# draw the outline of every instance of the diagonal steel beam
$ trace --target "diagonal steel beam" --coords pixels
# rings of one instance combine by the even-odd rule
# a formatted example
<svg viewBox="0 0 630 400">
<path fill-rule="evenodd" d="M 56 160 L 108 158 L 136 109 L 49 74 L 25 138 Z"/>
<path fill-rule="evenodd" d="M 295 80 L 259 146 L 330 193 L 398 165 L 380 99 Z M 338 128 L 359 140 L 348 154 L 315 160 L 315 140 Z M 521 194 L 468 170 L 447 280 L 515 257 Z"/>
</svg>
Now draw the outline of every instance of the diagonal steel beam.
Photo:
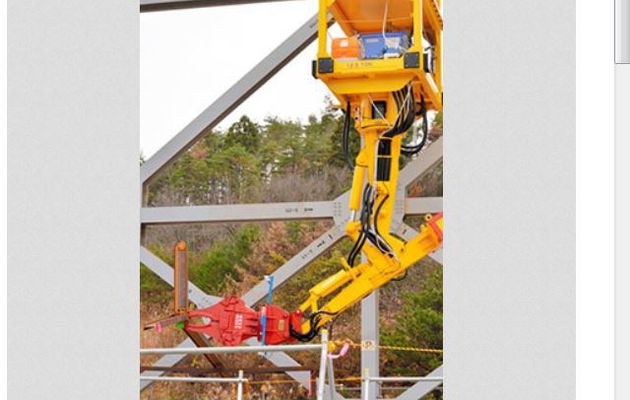
<svg viewBox="0 0 630 400">
<path fill-rule="evenodd" d="M 140 0 L 140 12 L 166 11 L 173 10 L 198 8 L 207 7 L 227 6 L 232 5 L 241 5 L 257 3 L 261 3 L 283 1 L 289 1 L 287 0 Z"/>
<path fill-rule="evenodd" d="M 440 381 L 420 381 L 409 388 L 404 392 L 397 397 L 396 396 L 396 400 L 416 400 L 420 399 L 424 396 L 432 391 L 443 383 Z M 439 377 L 443 376 L 443 366 L 440 366 L 427 375 L 427 377 Z"/>
<path fill-rule="evenodd" d="M 433 253 L 428 256 L 433 259 L 435 261 L 443 265 L 443 248 L 441 247 Z"/>
<path fill-rule="evenodd" d="M 334 204 L 330 201 L 320 201 L 316 202 L 293 202 L 250 204 L 240 204 L 197 206 L 159 207 L 141 207 L 141 224 L 150 224 L 191 223 L 210 222 L 220 223 L 239 222 L 273 221 L 282 220 L 311 220 L 332 219 L 334 215 Z"/>
<path fill-rule="evenodd" d="M 440 212 L 443 208 L 443 204 L 442 197 L 407 197 L 405 200 L 404 215 L 407 216 L 418 215 L 422 215 L 428 213 Z"/>
<path fill-rule="evenodd" d="M 159 367 L 171 367 L 176 366 L 184 361 L 187 357 L 187 355 L 176 355 L 167 355 L 162 357 L 152 365 Z M 161 376 L 165 374 L 165 371 L 144 371 L 140 376 Z M 186 339 L 177 346 L 178 347 L 187 348 L 195 346 L 191 339 Z M 154 381 L 140 381 L 140 391 L 143 391 L 154 383 Z"/>
<path fill-rule="evenodd" d="M 274 289 L 278 288 L 292 276 L 308 265 L 345 236 L 335 226 L 326 232 L 310 244 L 275 271 L 273 272 L 274 280 Z M 264 281 L 262 281 L 245 294 L 242 298 L 246 304 L 251 306 L 255 304 L 266 296 L 268 292 L 268 284 Z"/>
<path fill-rule="evenodd" d="M 312 42 L 317 38 L 317 14 L 308 20 L 289 37 L 244 76 L 176 135 L 165 145 L 141 166 L 141 182 L 145 184 L 157 173 L 168 165 L 184 152 L 210 129 L 214 127 L 225 117 L 272 77 Z"/>
<path fill-rule="evenodd" d="M 416 158 L 407 164 L 401 171 L 399 177 L 399 185 L 405 187 L 412 183 L 425 171 L 426 171 L 442 159 L 443 147 L 443 137 L 440 137 L 419 154 Z"/>
<path fill-rule="evenodd" d="M 152 271 L 168 284 L 174 287 L 174 273 L 173 268 L 143 246 L 140 246 L 140 262 Z M 198 307 L 203 308 L 212 305 L 221 300 L 221 298 L 215 296 L 209 295 L 204 292 L 191 282 L 189 280 L 188 287 L 189 297 Z"/>
</svg>

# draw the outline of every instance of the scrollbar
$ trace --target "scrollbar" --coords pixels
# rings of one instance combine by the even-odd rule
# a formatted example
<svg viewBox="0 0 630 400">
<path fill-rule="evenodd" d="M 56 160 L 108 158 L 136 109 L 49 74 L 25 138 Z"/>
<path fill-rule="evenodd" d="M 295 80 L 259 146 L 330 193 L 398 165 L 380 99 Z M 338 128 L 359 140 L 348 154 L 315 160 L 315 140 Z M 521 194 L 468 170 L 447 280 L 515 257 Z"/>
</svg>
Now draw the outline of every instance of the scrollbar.
<svg viewBox="0 0 630 400">
<path fill-rule="evenodd" d="M 630 0 L 615 0 L 615 63 L 620 64 L 630 64 Z"/>
</svg>

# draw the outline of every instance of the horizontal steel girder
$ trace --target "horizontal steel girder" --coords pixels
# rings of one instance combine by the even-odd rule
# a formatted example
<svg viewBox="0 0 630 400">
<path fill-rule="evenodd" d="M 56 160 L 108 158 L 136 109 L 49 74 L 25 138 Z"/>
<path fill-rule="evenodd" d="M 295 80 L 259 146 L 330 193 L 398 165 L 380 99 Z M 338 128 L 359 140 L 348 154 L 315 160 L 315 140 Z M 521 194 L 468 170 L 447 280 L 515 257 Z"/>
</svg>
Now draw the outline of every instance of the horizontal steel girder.
<svg viewBox="0 0 630 400">
<path fill-rule="evenodd" d="M 443 138 L 441 137 L 432 143 L 425 149 L 413 160 L 408 163 L 401 171 L 399 177 L 399 186 L 406 187 L 415 181 L 424 172 L 428 170 L 442 159 L 443 149 Z"/>
<path fill-rule="evenodd" d="M 292 202 L 274 203 L 217 205 L 203 206 L 155 207 L 142 207 L 141 212 L 141 224 L 194 223 L 212 222 L 217 223 L 225 223 L 290 220 L 313 220 L 332 219 L 334 215 L 333 201 L 320 201 L 318 202 Z"/>
<path fill-rule="evenodd" d="M 212 205 L 208 206 L 149 207 L 142 207 L 141 212 L 141 223 L 145 225 L 158 224 L 199 223 L 228 223 L 299 220 L 322 220 L 335 218 L 336 206 L 335 201 L 323 201 L 319 202 L 295 202 L 247 204 Z M 417 198 L 405 198 L 403 215 L 420 215 L 432 212 L 438 212 L 442 210 L 442 197 L 421 197 Z"/>
<path fill-rule="evenodd" d="M 209 7 L 227 6 L 234 5 L 242 5 L 272 2 L 287 1 L 289 0 L 140 0 L 140 12 L 167 11 L 171 10 L 186 9 Z"/>
</svg>

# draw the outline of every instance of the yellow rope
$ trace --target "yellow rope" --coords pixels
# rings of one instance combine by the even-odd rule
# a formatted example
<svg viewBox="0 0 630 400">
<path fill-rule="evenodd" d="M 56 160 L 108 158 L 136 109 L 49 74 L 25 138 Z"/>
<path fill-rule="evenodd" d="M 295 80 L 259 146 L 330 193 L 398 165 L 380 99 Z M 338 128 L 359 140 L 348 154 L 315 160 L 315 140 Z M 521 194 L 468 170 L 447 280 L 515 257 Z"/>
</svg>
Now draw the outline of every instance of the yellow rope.
<svg viewBox="0 0 630 400">
<path fill-rule="evenodd" d="M 426 353 L 441 354 L 445 351 L 442 349 L 434 349 L 413 347 L 393 346 L 380 345 L 376 345 L 369 343 L 357 343 L 349 339 L 344 340 L 336 340 L 331 342 L 338 346 L 342 346 L 346 343 L 355 348 L 370 349 L 377 349 L 399 351 L 405 351 Z"/>
</svg>

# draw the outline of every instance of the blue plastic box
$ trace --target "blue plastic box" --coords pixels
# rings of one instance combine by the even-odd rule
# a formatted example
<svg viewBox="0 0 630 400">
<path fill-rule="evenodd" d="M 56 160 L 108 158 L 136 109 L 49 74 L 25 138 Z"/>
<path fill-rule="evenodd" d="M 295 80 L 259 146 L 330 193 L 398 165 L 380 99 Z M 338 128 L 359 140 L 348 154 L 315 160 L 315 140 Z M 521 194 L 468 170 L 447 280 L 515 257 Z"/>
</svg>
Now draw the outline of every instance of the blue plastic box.
<svg viewBox="0 0 630 400">
<path fill-rule="evenodd" d="M 364 52 L 364 59 L 381 59 L 387 57 L 398 57 L 410 47 L 410 41 L 407 32 L 402 31 L 400 32 L 386 32 L 384 36 L 382 32 L 364 34 L 358 35 Z"/>
</svg>

